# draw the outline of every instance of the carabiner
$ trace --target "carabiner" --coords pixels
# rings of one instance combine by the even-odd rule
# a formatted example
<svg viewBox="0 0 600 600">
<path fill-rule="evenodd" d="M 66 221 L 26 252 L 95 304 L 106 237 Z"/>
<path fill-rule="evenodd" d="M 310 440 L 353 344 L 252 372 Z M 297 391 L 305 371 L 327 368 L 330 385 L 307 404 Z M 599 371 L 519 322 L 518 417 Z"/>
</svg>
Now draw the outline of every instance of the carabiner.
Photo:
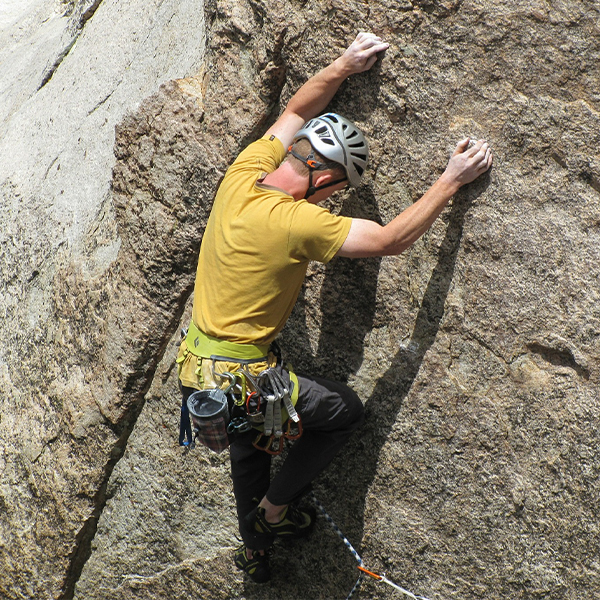
<svg viewBox="0 0 600 600">
<path fill-rule="evenodd" d="M 300 418 L 298 414 L 299 420 L 295 423 L 291 418 L 287 420 L 287 427 L 284 433 L 284 437 L 290 440 L 295 440 L 301 437 L 303 432 L 302 423 Z"/>
<path fill-rule="evenodd" d="M 256 416 L 260 414 L 261 404 L 261 395 L 257 392 L 251 392 L 248 396 L 246 400 L 246 410 L 249 416 Z"/>
<path fill-rule="evenodd" d="M 253 443 L 253 446 L 258 449 L 266 452 L 271 455 L 278 455 L 282 453 L 284 445 L 283 440 L 281 436 L 276 436 L 273 434 L 269 436 L 265 436 L 263 433 L 259 433 Z M 267 442 L 263 445 L 259 443 L 263 438 Z M 274 443 L 277 439 L 277 445 L 274 449 Z"/>
<path fill-rule="evenodd" d="M 227 427 L 227 433 L 231 434 L 235 432 L 242 433 L 249 431 L 252 427 L 245 417 L 234 417 L 230 422 Z"/>
</svg>

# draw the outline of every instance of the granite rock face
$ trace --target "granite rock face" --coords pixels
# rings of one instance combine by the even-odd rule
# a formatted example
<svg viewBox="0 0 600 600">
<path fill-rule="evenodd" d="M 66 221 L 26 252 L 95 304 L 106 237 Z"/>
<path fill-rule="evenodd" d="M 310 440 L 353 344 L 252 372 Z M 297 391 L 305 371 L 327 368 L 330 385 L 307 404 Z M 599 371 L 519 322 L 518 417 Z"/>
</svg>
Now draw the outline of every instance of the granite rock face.
<svg viewBox="0 0 600 600">
<path fill-rule="evenodd" d="M 402 256 L 314 265 L 281 341 L 296 368 L 348 381 L 365 401 L 368 418 L 363 430 L 315 485 L 317 495 L 371 568 L 428 599 L 581 599 L 599 595 L 597 453 L 599 352 L 600 124 L 598 7 L 592 2 L 416 0 L 397 2 L 228 1 L 126 4 L 109 1 L 53 5 L 53 17 L 38 25 L 47 6 L 33 2 L 2 20 L 0 58 L 11 57 L 24 76 L 2 81 L 0 161 L 3 309 L 0 388 L 2 392 L 0 476 L 0 592 L 8 598 L 140 599 L 145 598 L 345 598 L 357 579 L 356 562 L 323 520 L 310 540 L 276 548 L 273 581 L 262 588 L 246 582 L 231 562 L 236 530 L 227 458 L 200 448 L 183 455 L 177 445 L 179 400 L 174 362 L 180 327 L 187 322 L 199 243 L 217 184 L 239 149 L 262 133 L 305 79 L 338 55 L 362 28 L 375 31 L 392 44 L 371 72 L 355 76 L 343 85 L 330 107 L 355 121 L 370 138 L 373 160 L 362 187 L 330 200 L 330 210 L 386 222 L 417 199 L 443 170 L 456 141 L 466 136 L 487 138 L 496 152 L 493 170 L 460 192 L 429 232 Z M 360 598 L 397 597 L 385 584 L 366 581 Z M 26 66 L 19 43 L 45 57 Z"/>
<path fill-rule="evenodd" d="M 71 596 L 103 503 L 107 478 L 123 448 L 142 394 L 129 377 L 137 370 L 138 352 L 135 342 L 143 331 L 126 332 L 127 327 L 138 327 L 126 314 L 134 309 L 135 296 L 119 297 L 130 285 L 121 277 L 117 258 L 121 245 L 111 194 L 115 126 L 163 81 L 195 74 L 202 68 L 205 49 L 203 7 L 196 2 L 52 2 L 11 0 L 0 7 L 0 94 L 0 184 L 2 209 L 0 213 L 0 265 L 2 322 L 0 352 L 0 447 L 0 595 L 4 598 L 46 598 Z M 153 357 L 142 368 L 150 379 L 161 351 L 147 350 Z"/>
</svg>

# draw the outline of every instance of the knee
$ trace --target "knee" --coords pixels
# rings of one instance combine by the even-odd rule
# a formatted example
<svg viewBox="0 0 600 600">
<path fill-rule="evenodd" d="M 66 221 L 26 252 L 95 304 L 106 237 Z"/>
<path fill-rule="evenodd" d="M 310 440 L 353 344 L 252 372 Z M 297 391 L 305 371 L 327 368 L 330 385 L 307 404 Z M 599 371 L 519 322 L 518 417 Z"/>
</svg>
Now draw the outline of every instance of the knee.
<svg viewBox="0 0 600 600">
<path fill-rule="evenodd" d="M 348 392 L 345 396 L 345 400 L 348 412 L 348 422 L 351 428 L 355 429 L 359 427 L 363 424 L 365 417 L 365 410 L 362 402 L 354 390 L 347 388 Z"/>
</svg>

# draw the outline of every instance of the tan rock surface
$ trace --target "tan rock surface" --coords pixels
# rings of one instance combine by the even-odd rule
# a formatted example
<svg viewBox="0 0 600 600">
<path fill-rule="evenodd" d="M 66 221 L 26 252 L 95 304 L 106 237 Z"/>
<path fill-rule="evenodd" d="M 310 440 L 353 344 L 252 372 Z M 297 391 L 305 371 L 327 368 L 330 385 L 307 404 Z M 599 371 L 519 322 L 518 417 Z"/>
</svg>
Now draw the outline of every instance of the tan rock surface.
<svg viewBox="0 0 600 600">
<path fill-rule="evenodd" d="M 599 333 L 600 118 L 598 9 L 593 2 L 435 1 L 304 3 L 236 0 L 206 3 L 207 49 L 205 64 L 173 78 L 123 118 L 111 112 L 117 125 L 110 196 L 89 190 L 86 179 L 55 179 L 46 129 L 25 139 L 41 146 L 21 169 L 6 170 L 11 147 L 2 143 L 4 283 L 1 371 L 0 591 L 11 598 L 344 598 L 356 580 L 355 561 L 323 521 L 312 539 L 278 551 L 273 560 L 278 573 L 267 587 L 248 585 L 231 564 L 235 528 L 226 457 L 198 450 L 183 456 L 177 445 L 178 395 L 172 362 L 192 287 L 197 251 L 215 187 L 237 150 L 261 133 L 301 82 L 340 53 L 360 29 L 373 29 L 392 43 L 379 65 L 345 84 L 331 106 L 357 122 L 372 140 L 373 163 L 362 187 L 330 202 L 333 210 L 386 222 L 421 195 L 443 169 L 455 142 L 463 136 L 487 137 L 497 156 L 491 173 L 459 193 L 432 230 L 401 257 L 315 264 L 282 340 L 296 367 L 350 381 L 367 403 L 367 426 L 316 485 L 317 494 L 372 568 L 429 599 L 578 599 L 598 596 L 597 458 Z M 69 222 L 60 221 L 59 194 L 48 180 L 65 182 L 65 194 L 88 199 Z M 365 581 L 361 598 L 396 598 L 390 587 Z M 6 130 L 16 132 L 19 118 L 36 108 L 32 100 L 13 116 Z M 109 186 L 106 166 L 92 186 L 95 191 Z M 60 84 L 64 60 L 42 92 Z M 63 146 L 71 152 L 76 145 L 68 135 Z"/>
</svg>

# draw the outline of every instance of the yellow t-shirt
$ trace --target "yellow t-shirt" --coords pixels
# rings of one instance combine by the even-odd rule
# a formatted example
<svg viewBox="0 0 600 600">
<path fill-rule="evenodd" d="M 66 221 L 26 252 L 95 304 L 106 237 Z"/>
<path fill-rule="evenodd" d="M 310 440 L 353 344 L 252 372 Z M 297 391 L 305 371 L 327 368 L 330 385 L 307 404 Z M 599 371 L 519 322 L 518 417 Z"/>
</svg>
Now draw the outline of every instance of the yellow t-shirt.
<svg viewBox="0 0 600 600">
<path fill-rule="evenodd" d="M 193 320 L 202 331 L 217 338 L 239 343 L 267 344 L 274 340 L 289 317 L 301 288 L 309 261 L 329 262 L 344 243 L 351 225 L 351 218 L 333 215 L 327 210 L 303 200 L 298 201 L 281 190 L 262 185 L 258 180 L 266 173 L 274 171 L 285 157 L 285 150 L 279 139 L 261 139 L 249 145 L 229 168 L 218 190 L 201 244 L 194 294 Z"/>
</svg>

